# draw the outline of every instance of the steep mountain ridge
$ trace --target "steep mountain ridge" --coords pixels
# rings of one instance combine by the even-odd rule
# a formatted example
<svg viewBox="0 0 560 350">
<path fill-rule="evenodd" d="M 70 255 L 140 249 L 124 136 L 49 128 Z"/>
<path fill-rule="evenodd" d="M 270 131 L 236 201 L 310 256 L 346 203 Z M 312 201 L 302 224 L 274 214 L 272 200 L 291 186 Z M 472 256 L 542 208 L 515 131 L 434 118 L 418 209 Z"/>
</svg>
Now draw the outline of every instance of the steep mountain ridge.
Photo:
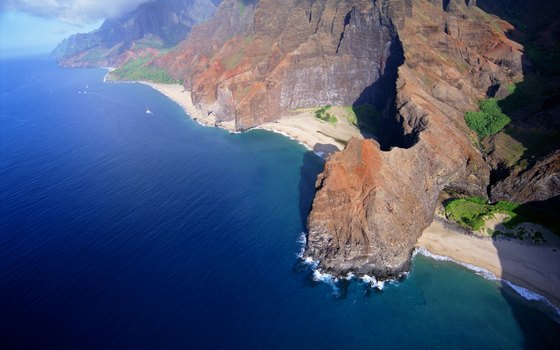
<svg viewBox="0 0 560 350">
<path fill-rule="evenodd" d="M 130 13 L 118 18 L 105 20 L 101 27 L 93 32 L 73 35 L 63 41 L 54 49 L 53 54 L 62 66 L 77 67 L 120 66 L 136 52 L 145 49 L 155 49 L 159 50 L 173 47 L 187 38 L 193 26 L 211 17 L 215 9 L 215 5 L 209 0 L 158 0 L 143 3 L 135 10 Z"/>
<path fill-rule="evenodd" d="M 185 88 L 191 91 L 194 103 L 206 113 L 214 114 L 218 121 L 235 120 L 237 130 L 244 130 L 275 119 L 289 111 L 300 108 L 333 105 L 349 106 L 358 103 L 373 103 L 379 111 L 389 108 L 396 75 L 396 68 L 403 59 L 390 18 L 382 13 L 389 11 L 398 12 L 402 7 L 399 2 L 392 3 L 349 0 L 320 2 L 316 1 L 285 1 L 280 3 L 268 0 L 241 5 L 240 1 L 228 0 L 223 3 L 214 19 L 195 28 L 190 40 L 173 51 L 157 60 L 156 64 L 169 69 L 174 77 L 184 81 Z"/>
<path fill-rule="evenodd" d="M 308 221 L 308 240 L 306 256 L 318 261 L 320 268 L 338 276 L 352 272 L 385 278 L 396 276 L 408 269 L 413 248 L 420 234 L 431 223 L 440 192 L 445 190 L 461 195 L 527 200 L 531 198 L 546 199 L 558 194 L 558 154 L 535 162 L 533 168 L 515 173 L 496 184 L 492 179 L 502 155 L 494 155 L 465 124 L 464 112 L 477 110 L 478 101 L 490 97 L 504 98 L 512 93 L 512 87 L 525 80 L 530 63 L 524 55 L 524 47 L 514 40 L 518 30 L 509 23 L 478 8 L 475 0 L 285 0 L 224 0 L 210 20 L 193 27 L 190 37 L 165 54 L 148 54 L 150 67 L 164 70 L 183 85 L 204 115 L 212 115 L 217 122 L 232 121 L 237 130 L 245 130 L 279 118 L 301 108 L 315 109 L 323 106 L 372 107 L 358 118 L 379 122 L 376 134 L 361 130 L 366 140 L 350 139 L 345 150 L 330 157 L 317 181 L 317 192 Z M 145 34 L 142 40 L 132 41 L 127 52 L 120 49 L 128 44 L 117 43 L 96 64 L 119 64 L 127 60 L 138 45 L 151 49 L 143 40 L 151 37 Z M 84 65 L 84 57 L 97 51 L 96 47 L 71 55 L 63 64 Z M 545 116 L 554 124 L 556 119 L 547 117 L 556 105 L 552 103 Z"/>
<path fill-rule="evenodd" d="M 384 126 L 376 140 L 351 140 L 344 151 L 330 158 L 318 180 L 318 190 L 308 221 L 308 244 L 306 255 L 318 261 L 322 269 L 338 275 L 354 272 L 390 277 L 406 271 L 415 242 L 423 230 L 431 222 L 439 194 L 445 187 L 464 194 L 485 196 L 489 182 L 489 169 L 477 145 L 476 136 L 466 127 L 463 117 L 465 111 L 476 109 L 477 101 L 491 94 L 507 95 L 507 86 L 522 79 L 522 46 L 508 39 L 504 32 L 512 29 L 511 25 L 478 9 L 474 1 L 398 0 L 367 1 L 363 0 L 287 1 L 280 4 L 270 0 L 244 3 L 233 0 L 225 0 L 212 20 L 195 28 L 190 39 L 154 62 L 165 67 L 191 91 L 193 101 L 204 113 L 213 114 L 218 121 L 234 120 L 237 129 L 242 130 L 273 120 L 297 108 L 310 108 L 327 105 L 351 105 L 370 104 L 383 113 Z"/>
<path fill-rule="evenodd" d="M 485 196 L 489 178 L 489 169 L 475 145 L 474 136 L 465 126 L 462 115 L 466 110 L 475 109 L 476 101 L 485 96 L 491 86 L 502 86 L 521 79 L 521 46 L 507 38 L 502 31 L 510 25 L 497 19 L 488 18 L 474 6 L 459 2 L 452 8 L 436 1 L 412 0 L 411 5 L 413 15 L 405 18 L 403 27 L 398 31 L 405 55 L 404 64 L 399 68 L 396 100 L 397 118 L 401 124 L 409 148 L 394 148 L 385 153 L 371 140 L 353 140 L 344 151 L 330 158 L 318 180 L 318 190 L 308 222 L 309 231 L 307 256 L 319 261 L 321 268 L 336 275 L 344 275 L 349 272 L 371 274 L 382 278 L 393 277 L 407 270 L 415 242 L 425 228 L 431 223 L 438 196 L 445 187 L 464 194 Z"/>
</svg>

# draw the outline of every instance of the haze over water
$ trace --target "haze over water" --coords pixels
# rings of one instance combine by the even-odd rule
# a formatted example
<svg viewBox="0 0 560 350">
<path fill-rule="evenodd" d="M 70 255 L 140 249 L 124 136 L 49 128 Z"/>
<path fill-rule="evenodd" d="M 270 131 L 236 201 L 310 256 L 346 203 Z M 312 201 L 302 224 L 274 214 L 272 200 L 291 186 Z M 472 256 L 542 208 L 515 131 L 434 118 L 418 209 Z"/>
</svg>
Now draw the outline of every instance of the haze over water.
<svg viewBox="0 0 560 350">
<path fill-rule="evenodd" d="M 312 198 L 315 176 L 322 170 L 322 160 L 293 141 L 262 130 L 233 135 L 218 129 L 202 127 L 187 118 L 180 107 L 145 85 L 103 83 L 104 69 L 61 69 L 48 59 L 1 61 L 0 127 L 0 348 L 79 348 L 306 349 L 438 348 L 493 349 L 550 348 L 559 343 L 559 325 L 542 313 L 539 306 L 459 266 L 416 256 L 411 274 L 398 284 L 387 284 L 382 292 L 371 290 L 357 281 L 342 285 L 336 296 L 329 285 L 313 281 L 312 272 L 298 261 L 299 241 Z"/>
</svg>

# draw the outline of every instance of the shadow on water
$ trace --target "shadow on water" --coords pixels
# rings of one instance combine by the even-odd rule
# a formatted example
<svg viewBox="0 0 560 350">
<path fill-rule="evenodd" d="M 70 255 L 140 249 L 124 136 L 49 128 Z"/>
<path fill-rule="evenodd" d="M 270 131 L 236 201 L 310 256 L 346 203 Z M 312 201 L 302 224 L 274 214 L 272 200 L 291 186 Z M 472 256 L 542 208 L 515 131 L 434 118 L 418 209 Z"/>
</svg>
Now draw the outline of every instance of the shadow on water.
<svg viewBox="0 0 560 350">
<path fill-rule="evenodd" d="M 556 314 L 550 305 L 548 305 L 541 301 L 529 301 L 512 289 L 510 285 L 504 281 L 501 286 L 501 292 L 504 299 L 508 302 L 519 327 L 523 333 L 523 349 L 560 349 L 560 315 Z M 520 221 L 538 222 L 551 229 L 555 229 L 556 233 L 560 234 L 560 226 L 557 221 L 557 216 L 560 211 L 560 196 L 555 197 L 545 201 L 526 203 L 513 211 L 521 217 Z M 515 276 L 519 268 L 519 264 L 502 250 L 500 244 L 495 244 L 504 278 L 507 279 L 509 274 Z M 557 253 L 554 254 L 560 254 L 560 248 L 549 247 Z M 552 260 L 550 263 L 555 264 Z"/>
<path fill-rule="evenodd" d="M 302 164 L 300 168 L 299 195 L 299 207 L 302 231 L 306 231 L 306 223 L 308 215 L 311 209 L 312 202 L 315 194 L 315 183 L 318 175 L 322 172 L 325 161 L 313 152 L 309 151 L 304 153 Z"/>
<path fill-rule="evenodd" d="M 538 46 L 538 38 L 543 30 L 560 16 L 560 8 L 545 0 L 538 0 L 527 2 L 512 0 L 480 0 L 476 3 L 483 10 L 506 20 L 515 25 L 516 30 L 506 33 L 512 40 L 523 43 L 525 47 L 522 59 L 523 81 L 508 88 L 510 94 L 497 102 L 503 111 L 509 115 L 512 121 L 504 130 L 507 135 L 523 145 L 525 149 L 523 156 L 527 170 L 541 157 L 560 146 L 558 129 L 560 129 L 560 117 L 556 106 L 560 100 L 560 71 L 549 64 L 545 64 L 551 53 Z M 523 334 L 523 349 L 560 349 L 560 317 L 549 307 L 538 301 L 528 301 L 512 289 L 508 283 L 502 282 L 501 290 L 503 298 L 508 302 L 519 327 Z M 527 203 L 513 210 L 522 218 L 518 221 L 530 221 L 540 223 L 559 233 L 558 214 L 560 210 L 560 195 L 545 201 Z M 515 275 L 519 267 L 498 243 L 494 243 L 500 262 L 502 272 L 505 277 Z M 491 174 L 491 182 L 495 183 L 510 174 L 510 169 L 499 167 Z M 494 86 L 489 91 L 489 97 L 500 97 L 500 86 Z M 560 44 L 560 36 L 556 35 L 556 45 Z M 560 67 L 560 62 L 556 57 L 556 68 Z"/>
<path fill-rule="evenodd" d="M 306 235 L 307 231 L 306 225 L 308 215 L 309 215 L 316 190 L 315 185 L 318 176 L 322 171 L 325 163 L 324 159 L 320 157 L 312 151 L 304 152 L 300 169 L 299 192 L 299 209 L 301 228 L 302 233 Z M 308 266 L 301 259 L 297 259 L 292 268 L 294 272 L 299 273 L 308 270 Z M 307 273 L 304 282 L 306 286 L 316 287 L 319 283 L 313 280 L 312 273 Z M 303 248 L 304 242 L 301 242 Z"/>
</svg>

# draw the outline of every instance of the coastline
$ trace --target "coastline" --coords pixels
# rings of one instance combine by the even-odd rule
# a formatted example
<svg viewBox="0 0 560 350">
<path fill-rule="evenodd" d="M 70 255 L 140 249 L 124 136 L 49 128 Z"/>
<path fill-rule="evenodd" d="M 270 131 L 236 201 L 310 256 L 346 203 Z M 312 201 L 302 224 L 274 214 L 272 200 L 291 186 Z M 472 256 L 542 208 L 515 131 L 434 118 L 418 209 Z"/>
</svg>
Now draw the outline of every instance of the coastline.
<svg viewBox="0 0 560 350">
<path fill-rule="evenodd" d="M 345 119 L 341 117 L 336 124 L 332 124 L 318 120 L 310 110 L 304 110 L 297 113 L 280 117 L 279 119 L 273 122 L 265 123 L 249 130 L 258 129 L 265 130 L 283 135 L 298 142 L 307 148 L 322 156 L 344 149 L 346 143 L 351 137 L 363 138 L 358 129 Z M 190 91 L 184 89 L 183 85 L 175 84 L 171 84 L 155 83 L 147 81 L 135 81 L 135 82 L 149 86 L 166 96 L 181 106 L 189 117 L 202 125 L 222 128 L 232 133 L 237 132 L 234 121 L 216 123 L 216 119 L 211 115 L 205 115 L 196 107 L 192 101 Z"/>
<path fill-rule="evenodd" d="M 206 115 L 196 107 L 192 101 L 190 91 L 184 89 L 183 85 L 177 84 L 171 84 L 155 83 L 147 81 L 136 81 L 138 83 L 149 86 L 166 96 L 183 108 L 183 109 L 189 117 L 200 124 L 205 126 L 220 127 L 231 132 L 235 132 L 235 127 L 234 122 L 226 122 L 222 123 L 218 126 L 214 117 Z"/>
<path fill-rule="evenodd" d="M 430 254 L 424 254 L 433 257 L 446 257 L 473 270 L 482 269 L 483 275 L 488 278 L 501 280 L 521 294 L 525 294 L 523 290 L 516 288 L 518 286 L 544 297 L 548 303 L 555 308 L 556 312 L 560 314 L 560 239 L 548 231 L 546 244 L 536 244 L 506 239 L 488 239 L 462 234 L 445 227 L 442 223 L 435 220 L 423 233 L 416 244 L 419 249 L 423 248 Z M 540 299 L 534 296 L 529 299 Z M 484 273 L 483 269 L 491 274 Z"/>
<path fill-rule="evenodd" d="M 424 249 L 431 258 L 445 257 L 476 271 L 487 271 L 485 277 L 502 280 L 521 294 L 515 286 L 520 286 L 541 295 L 560 315 L 560 239 L 555 240 L 554 244 L 529 244 L 516 241 L 483 239 L 477 237 L 456 232 L 451 228 L 447 228 L 440 222 L 434 221 L 423 233 L 416 244 L 419 249 Z M 334 125 L 317 120 L 311 111 L 305 111 L 282 117 L 276 121 L 263 124 L 252 129 L 261 129 L 280 134 L 298 142 L 321 157 L 345 148 L 345 142 L 340 141 L 355 137 L 363 138 L 357 129 L 352 130 L 352 125 L 345 120 Z M 219 127 L 233 133 L 236 132 L 234 122 L 216 124 L 216 120 L 211 116 L 206 116 L 193 104 L 190 92 L 178 84 L 166 84 L 143 81 L 136 81 L 158 91 L 181 106 L 189 117 L 204 126 Z M 518 259 L 522 256 L 523 260 Z"/>
</svg>

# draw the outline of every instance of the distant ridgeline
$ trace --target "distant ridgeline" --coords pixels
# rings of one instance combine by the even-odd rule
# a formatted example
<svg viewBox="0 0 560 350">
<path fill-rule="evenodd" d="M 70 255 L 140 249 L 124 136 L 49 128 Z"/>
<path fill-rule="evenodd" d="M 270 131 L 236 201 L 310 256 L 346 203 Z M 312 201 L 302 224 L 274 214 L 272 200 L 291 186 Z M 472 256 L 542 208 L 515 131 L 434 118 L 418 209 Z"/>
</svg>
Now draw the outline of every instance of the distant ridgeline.
<svg viewBox="0 0 560 350">
<path fill-rule="evenodd" d="M 82 33 L 73 35 L 61 42 L 52 53 L 59 61 L 60 65 L 70 67 L 96 67 L 103 66 L 118 67 L 131 59 L 142 58 L 143 61 L 147 61 L 147 57 L 155 57 L 175 46 L 182 41 L 187 39 L 193 26 L 210 18 L 221 0 L 157 0 L 143 3 L 135 10 L 118 18 L 106 19 L 100 28 L 90 33 Z"/>
</svg>

